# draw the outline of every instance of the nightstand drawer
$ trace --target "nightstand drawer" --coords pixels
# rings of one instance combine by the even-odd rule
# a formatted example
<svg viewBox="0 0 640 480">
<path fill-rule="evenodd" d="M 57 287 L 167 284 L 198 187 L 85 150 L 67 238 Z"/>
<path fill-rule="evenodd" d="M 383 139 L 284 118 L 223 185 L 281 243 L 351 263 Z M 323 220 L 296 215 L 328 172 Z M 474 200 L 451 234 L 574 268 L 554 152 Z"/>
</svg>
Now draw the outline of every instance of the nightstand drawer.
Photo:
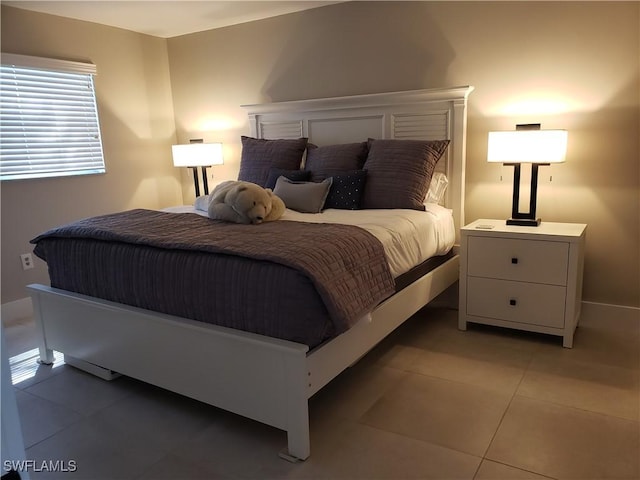
<svg viewBox="0 0 640 480">
<path fill-rule="evenodd" d="M 492 318 L 520 323 L 560 328 L 564 328 L 566 287 L 558 286 L 469 277 L 468 281 L 467 300 L 467 314 L 472 316 Z"/>
<path fill-rule="evenodd" d="M 567 279 L 569 243 L 561 242 L 470 236 L 468 240 L 468 275 L 472 276 L 521 281 L 555 285 L 566 285 Z"/>
</svg>

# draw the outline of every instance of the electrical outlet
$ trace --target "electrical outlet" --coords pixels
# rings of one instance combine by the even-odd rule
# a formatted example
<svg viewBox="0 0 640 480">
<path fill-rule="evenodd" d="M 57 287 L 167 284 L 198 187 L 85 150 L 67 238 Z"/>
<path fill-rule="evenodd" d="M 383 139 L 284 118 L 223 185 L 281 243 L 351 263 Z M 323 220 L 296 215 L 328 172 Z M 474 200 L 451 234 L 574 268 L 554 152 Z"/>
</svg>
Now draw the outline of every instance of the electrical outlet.
<svg viewBox="0 0 640 480">
<path fill-rule="evenodd" d="M 33 269 L 34 267 L 32 255 L 30 253 L 26 253 L 20 255 L 23 270 Z"/>
</svg>

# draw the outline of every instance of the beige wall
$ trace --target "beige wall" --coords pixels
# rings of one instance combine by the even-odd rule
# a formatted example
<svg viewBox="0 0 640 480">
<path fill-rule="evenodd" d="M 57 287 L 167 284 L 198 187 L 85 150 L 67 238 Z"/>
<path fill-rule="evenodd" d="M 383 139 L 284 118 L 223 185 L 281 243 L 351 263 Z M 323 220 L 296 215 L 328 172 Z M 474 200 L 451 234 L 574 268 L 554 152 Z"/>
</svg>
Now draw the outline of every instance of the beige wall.
<svg viewBox="0 0 640 480">
<path fill-rule="evenodd" d="M 95 177 L 2 183 L 2 303 L 25 296 L 23 286 L 33 281 L 46 282 L 46 270 L 41 261 L 35 271 L 21 272 L 18 255 L 31 250 L 27 240 L 46 228 L 83 216 L 136 207 L 160 207 L 194 199 L 187 171 L 180 177 L 171 166 L 170 149 L 175 128 L 180 143 L 196 138 L 225 142 L 225 166 L 211 168 L 215 181 L 237 177 L 240 154 L 239 135 L 250 133 L 242 104 L 470 84 L 477 88 L 470 97 L 466 218 L 505 218 L 510 214 L 511 169 L 485 163 L 487 131 L 512 128 L 517 123 L 541 122 L 544 128 L 563 128 L 569 131 L 568 163 L 542 168 L 538 213 L 544 220 L 589 223 L 584 292 L 587 301 L 640 306 L 640 4 L 636 2 L 538 2 L 351 2 L 226 28 L 165 40 L 81 22 L 2 7 L 2 49 L 8 52 L 92 61 L 98 65 L 97 88 L 109 174 Z"/>
<path fill-rule="evenodd" d="M 477 88 L 470 96 L 466 218 L 505 218 L 510 215 L 512 168 L 486 164 L 486 132 L 496 129 L 513 129 L 516 123 L 542 123 L 543 128 L 561 128 L 569 130 L 568 163 L 542 168 L 538 213 L 546 221 L 588 223 L 584 294 L 585 300 L 635 306 L 640 305 L 640 98 L 640 3 L 552 2 L 357 2 L 346 3 L 246 24 L 169 39 L 168 46 L 177 133 L 181 141 L 200 136 L 225 143 L 225 166 L 214 169 L 217 181 L 237 176 L 240 154 L 239 135 L 249 133 L 243 104 L 470 84 Z"/>
<path fill-rule="evenodd" d="M 181 189 L 178 174 L 172 165 L 170 145 L 176 140 L 165 40 L 118 29 L 2 6 L 1 43 L 3 52 L 91 62 L 97 65 L 98 74 L 95 80 L 107 173 L 103 175 L 1 182 L 1 291 L 3 304 L 28 296 L 23 286 L 33 282 L 48 283 L 46 264 L 36 258 L 34 270 L 22 271 L 19 254 L 33 251 L 28 241 L 39 233 L 57 225 L 84 217 L 132 208 L 156 208 L 181 203 Z"/>
</svg>

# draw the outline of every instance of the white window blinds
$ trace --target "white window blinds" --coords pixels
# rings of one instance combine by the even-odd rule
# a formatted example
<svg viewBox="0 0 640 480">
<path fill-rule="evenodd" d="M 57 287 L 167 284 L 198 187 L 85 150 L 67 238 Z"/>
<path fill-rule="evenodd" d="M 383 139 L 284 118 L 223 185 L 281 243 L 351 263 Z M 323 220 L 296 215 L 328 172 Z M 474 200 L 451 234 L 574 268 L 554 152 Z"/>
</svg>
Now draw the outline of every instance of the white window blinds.
<svg viewBox="0 0 640 480">
<path fill-rule="evenodd" d="M 19 55 L 2 54 L 0 69 L 0 180 L 6 180 L 103 173 L 105 169 L 93 81 L 95 65 Z"/>
</svg>

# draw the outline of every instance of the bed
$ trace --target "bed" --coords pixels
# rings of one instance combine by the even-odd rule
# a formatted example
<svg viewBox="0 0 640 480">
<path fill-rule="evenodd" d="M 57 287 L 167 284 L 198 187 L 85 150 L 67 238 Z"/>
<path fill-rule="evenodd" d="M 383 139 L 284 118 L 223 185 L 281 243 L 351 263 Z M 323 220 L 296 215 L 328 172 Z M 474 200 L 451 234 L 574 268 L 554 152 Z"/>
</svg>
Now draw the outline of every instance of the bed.
<svg viewBox="0 0 640 480">
<path fill-rule="evenodd" d="M 384 252 L 385 268 L 367 267 L 368 271 L 378 271 L 374 280 L 363 289 L 367 304 L 356 297 L 324 304 L 331 318 L 340 319 L 310 338 L 261 330 L 232 328 L 218 315 L 218 325 L 187 315 L 158 311 L 158 304 L 140 306 L 107 297 L 41 285 L 29 285 L 39 334 L 41 362 L 52 363 L 54 350 L 64 353 L 66 362 L 109 380 L 120 373 L 287 431 L 287 446 L 279 455 L 289 460 L 305 460 L 310 454 L 308 399 L 434 298 L 458 280 L 458 253 L 446 243 L 457 243 L 464 220 L 464 179 L 467 99 L 473 87 L 452 88 L 363 95 L 246 106 L 251 133 L 248 141 L 307 138 L 319 148 L 378 139 L 383 143 L 385 139 L 406 140 L 447 141 L 447 147 L 435 167 L 449 182 L 442 205 L 426 204 L 421 214 L 451 221 L 439 231 L 450 230 L 451 240 L 435 248 L 435 252 L 423 252 L 405 265 L 405 254 L 395 256 L 388 248 Z M 343 212 L 330 209 L 312 216 L 287 210 L 285 217 L 260 231 L 289 229 L 295 233 L 302 223 L 312 229 L 312 237 L 320 239 L 325 227 L 333 237 L 347 238 L 347 230 L 363 237 L 362 243 L 336 249 L 367 250 L 385 242 L 369 241 L 377 227 L 366 228 L 380 212 L 361 211 Z M 191 207 L 158 212 L 138 210 L 90 219 L 91 227 L 109 235 L 121 234 L 110 222 L 133 219 L 147 230 L 152 241 L 165 241 L 155 234 L 170 216 L 184 231 L 197 232 L 209 221 Z M 318 278 L 331 277 L 332 270 L 311 271 L 315 290 L 322 291 Z M 286 265 L 279 269 L 291 283 L 301 283 L 300 275 Z M 250 269 L 261 262 L 277 263 L 278 249 L 273 248 L 268 257 L 251 260 Z M 310 250 L 290 241 L 294 257 Z M 296 324 L 295 307 L 291 312 L 275 313 Z M 391 210 L 390 223 L 398 222 L 402 210 Z M 222 236 L 232 238 L 238 233 L 231 225 Z M 176 249 L 176 245 L 153 245 L 149 248 Z M 349 291 L 352 279 L 346 278 L 341 289 Z M 228 254 L 216 250 L 211 252 L 220 259 Z M 241 163 L 241 175 L 252 176 L 252 171 L 244 171 Z M 193 242 L 206 242 L 202 233 Z M 343 224 L 348 216 L 356 226 Z M 425 266 L 415 274 L 414 264 Z M 327 296 L 332 298 L 331 285 L 327 286 Z M 198 243 L 200 249 L 215 248 Z M 337 261 L 350 263 L 350 257 Z M 325 255 L 340 255 L 332 251 Z"/>
</svg>

